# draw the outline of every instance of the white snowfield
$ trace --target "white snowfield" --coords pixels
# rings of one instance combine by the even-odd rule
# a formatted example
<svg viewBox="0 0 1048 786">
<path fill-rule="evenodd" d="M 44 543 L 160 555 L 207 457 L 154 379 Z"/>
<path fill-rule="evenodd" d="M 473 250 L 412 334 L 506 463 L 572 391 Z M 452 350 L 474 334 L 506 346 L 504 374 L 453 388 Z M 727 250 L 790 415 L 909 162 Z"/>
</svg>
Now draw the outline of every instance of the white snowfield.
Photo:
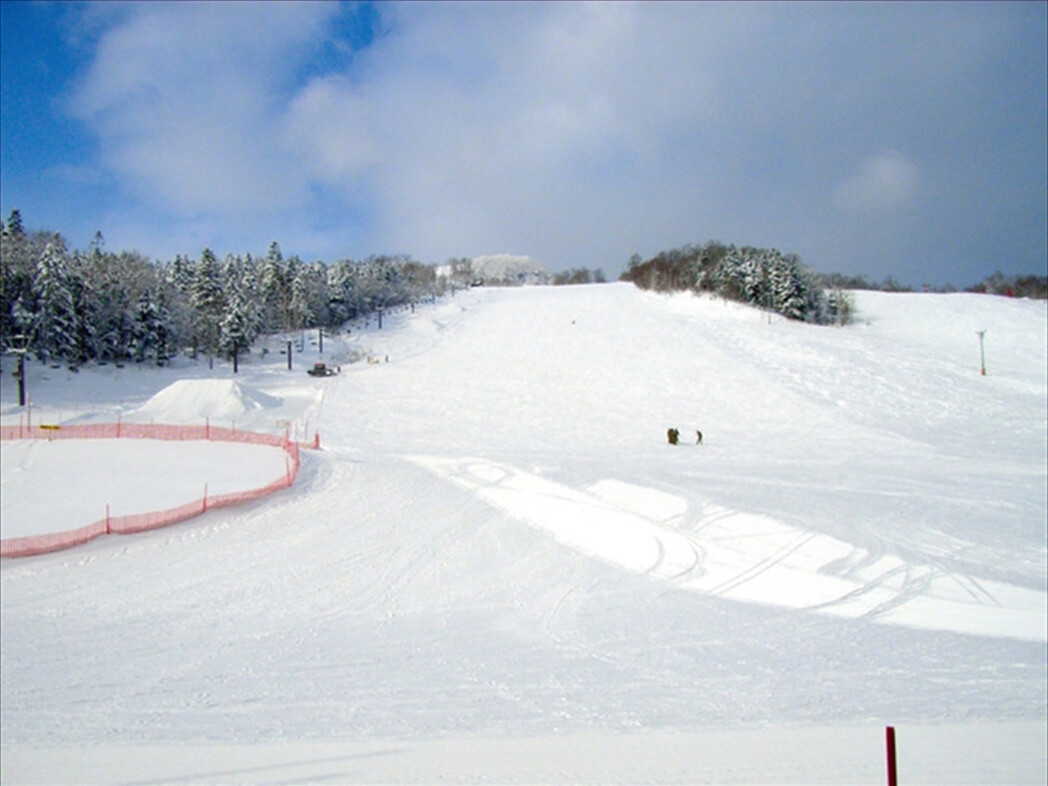
<svg viewBox="0 0 1048 786">
<path fill-rule="evenodd" d="M 0 443 L 3 482 L 0 494 L 0 537 L 9 538 L 58 532 L 85 526 L 110 515 L 115 517 L 171 509 L 198 499 L 262 487 L 287 473 L 287 456 L 283 448 L 212 441 L 171 442 L 154 440 L 105 439 L 101 440 L 7 441 Z"/>
<path fill-rule="evenodd" d="M 307 451 L 294 489 L 148 534 L 103 537 L 75 550 L 1 563 L 0 768 L 3 782 L 528 782 L 883 783 L 883 726 L 897 727 L 901 783 L 1043 783 L 1048 773 L 1048 310 L 1045 303 L 972 295 L 856 293 L 859 321 L 846 329 L 798 324 L 716 299 L 648 294 L 623 283 L 578 287 L 472 290 L 323 340 L 328 363 L 363 354 L 389 362 L 345 364 L 340 376 L 313 380 L 303 370 L 318 356 L 307 340 L 292 372 L 277 351 L 248 358 L 235 381 L 229 368 L 184 362 L 165 370 L 29 368 L 34 423 L 129 419 L 199 423 L 321 434 L 322 451 Z M 156 461 L 158 489 L 179 476 L 146 441 L 126 441 L 144 467 Z M 4 499 L 35 475 L 4 443 Z M 18 422 L 17 392 L 7 372 L 1 390 L 3 422 Z M 81 497 L 81 474 L 66 469 L 68 498 Z M 985 330 L 987 376 L 981 376 L 978 331 Z M 681 445 L 667 445 L 667 428 L 680 428 Z M 262 453 L 239 463 L 261 468 Z"/>
</svg>

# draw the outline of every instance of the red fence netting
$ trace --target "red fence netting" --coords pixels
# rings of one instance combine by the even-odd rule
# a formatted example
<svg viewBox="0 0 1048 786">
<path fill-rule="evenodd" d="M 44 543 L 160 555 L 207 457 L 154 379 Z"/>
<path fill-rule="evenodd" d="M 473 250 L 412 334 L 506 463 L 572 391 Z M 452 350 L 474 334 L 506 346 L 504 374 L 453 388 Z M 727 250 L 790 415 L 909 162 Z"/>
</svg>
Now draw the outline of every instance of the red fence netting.
<svg viewBox="0 0 1048 786">
<path fill-rule="evenodd" d="M 83 527 L 63 532 L 4 539 L 0 540 L 0 557 L 15 557 L 36 555 L 73 547 L 105 534 L 130 534 L 163 527 L 198 516 L 209 510 L 252 501 L 289 487 L 293 484 L 300 467 L 299 445 L 286 437 L 212 426 L 195 426 L 119 423 L 60 426 L 0 426 L 0 439 L 113 439 L 206 440 L 254 444 L 281 447 L 287 454 L 285 473 L 265 486 L 236 492 L 204 497 L 174 508 L 146 513 L 105 518 Z M 319 447 L 319 439 L 316 435 L 310 447 Z"/>
</svg>

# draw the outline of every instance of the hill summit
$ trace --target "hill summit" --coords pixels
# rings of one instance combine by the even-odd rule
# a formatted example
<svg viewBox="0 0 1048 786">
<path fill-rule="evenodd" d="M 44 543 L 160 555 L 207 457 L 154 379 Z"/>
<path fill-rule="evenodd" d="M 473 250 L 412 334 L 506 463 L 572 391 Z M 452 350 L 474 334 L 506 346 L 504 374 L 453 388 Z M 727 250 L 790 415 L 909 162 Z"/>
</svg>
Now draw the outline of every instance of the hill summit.
<svg viewBox="0 0 1048 786">
<path fill-rule="evenodd" d="M 549 282 L 550 275 L 545 265 L 532 257 L 505 253 L 474 257 L 471 261 L 474 278 L 485 284 L 545 284 Z"/>
</svg>

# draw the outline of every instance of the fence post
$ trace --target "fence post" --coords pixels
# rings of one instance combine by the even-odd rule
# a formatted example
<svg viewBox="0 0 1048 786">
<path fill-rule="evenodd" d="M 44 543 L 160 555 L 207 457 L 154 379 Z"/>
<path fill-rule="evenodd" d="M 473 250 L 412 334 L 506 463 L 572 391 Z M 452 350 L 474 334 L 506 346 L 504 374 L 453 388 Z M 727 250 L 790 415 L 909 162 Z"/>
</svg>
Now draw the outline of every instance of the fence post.
<svg viewBox="0 0 1048 786">
<path fill-rule="evenodd" d="M 209 417 L 206 417 L 206 439 L 209 440 L 211 439 L 210 428 L 210 422 Z"/>
<path fill-rule="evenodd" d="M 285 455 L 286 479 L 287 485 L 289 488 L 292 484 L 290 464 L 289 458 Z"/>
<path fill-rule="evenodd" d="M 320 442 L 319 433 L 315 432 L 314 434 L 313 447 L 315 450 L 319 450 L 320 446 Z"/>
<path fill-rule="evenodd" d="M 121 413 L 118 413 L 116 431 L 116 435 L 118 439 L 121 437 Z"/>
<path fill-rule="evenodd" d="M 896 748 L 895 741 L 895 730 L 893 726 L 886 726 L 886 733 L 887 778 L 888 786 L 897 786 Z"/>
<path fill-rule="evenodd" d="M 207 510 L 207 501 L 208 489 L 208 485 L 205 481 L 204 487 L 203 498 L 203 511 L 206 512 Z"/>
<path fill-rule="evenodd" d="M 105 525 L 105 534 L 111 534 L 110 527 L 110 507 L 109 503 L 106 504 Z"/>
</svg>

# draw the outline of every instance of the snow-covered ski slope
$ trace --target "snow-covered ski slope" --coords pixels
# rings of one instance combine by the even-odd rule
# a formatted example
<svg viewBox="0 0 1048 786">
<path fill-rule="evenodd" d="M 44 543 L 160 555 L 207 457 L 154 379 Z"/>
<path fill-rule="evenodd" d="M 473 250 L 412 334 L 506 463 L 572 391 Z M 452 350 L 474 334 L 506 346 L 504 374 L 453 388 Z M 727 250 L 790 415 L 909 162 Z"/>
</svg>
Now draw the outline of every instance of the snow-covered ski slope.
<svg viewBox="0 0 1048 786">
<path fill-rule="evenodd" d="M 699 782 L 882 782 L 882 725 L 900 727 L 900 769 L 914 782 L 1040 782 L 1044 779 L 1048 605 L 1048 312 L 1044 303 L 969 295 L 856 293 L 859 321 L 844 329 L 796 324 L 721 300 L 645 293 L 624 284 L 466 292 L 325 342 L 329 358 L 361 352 L 381 362 L 348 364 L 340 376 L 317 381 L 258 360 L 242 365 L 239 380 L 298 408 L 286 415 L 318 425 L 325 450 L 305 455 L 296 488 L 260 503 L 139 536 L 101 539 L 77 550 L 2 564 L 2 735 L 5 783 L 62 774 L 61 753 L 125 780 L 368 780 L 669 780 Z M 133 412 L 172 380 L 138 373 L 132 390 L 91 389 L 99 410 Z M 156 747 L 216 751 L 203 769 L 178 769 Z M 510 740 L 531 740 L 535 751 L 510 772 L 493 761 Z M 907 725 L 935 740 L 924 752 L 905 746 Z M 981 377 L 978 330 L 985 330 L 987 376 Z M 715 727 L 756 736 L 727 743 Z M 858 758 L 854 740 L 867 732 L 871 751 Z M 682 430 L 682 445 L 665 442 L 671 425 Z M 4 379 L 4 413 L 10 413 L 10 381 Z"/>
</svg>

